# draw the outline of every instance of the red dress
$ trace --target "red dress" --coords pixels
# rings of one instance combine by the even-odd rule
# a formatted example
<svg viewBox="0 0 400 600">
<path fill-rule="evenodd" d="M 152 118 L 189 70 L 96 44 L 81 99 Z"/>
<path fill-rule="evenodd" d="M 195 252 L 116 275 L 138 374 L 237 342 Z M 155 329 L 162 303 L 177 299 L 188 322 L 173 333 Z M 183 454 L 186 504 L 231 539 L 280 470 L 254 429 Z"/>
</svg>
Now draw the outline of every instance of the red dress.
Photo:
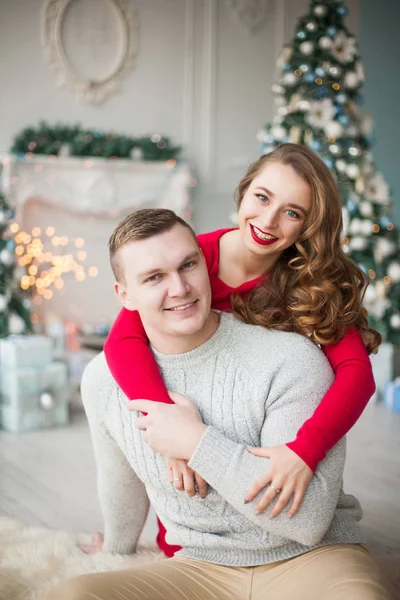
<svg viewBox="0 0 400 600">
<path fill-rule="evenodd" d="M 359 418 L 375 389 L 375 385 L 370 360 L 359 332 L 355 327 L 350 327 L 343 338 L 336 344 L 322 347 L 335 373 L 335 380 L 310 419 L 305 422 L 297 433 L 295 440 L 288 442 L 287 446 L 299 456 L 314 471 L 326 454 L 351 428 Z M 148 344 L 148 340 L 137 311 L 122 309 L 113 326 L 104 348 L 107 362 L 113 376 L 128 398 L 133 399 L 143 398 L 168 403 L 172 403 Z M 223 229 L 199 235 L 198 240 L 205 257 L 210 278 L 212 293 L 212 308 L 228 312 L 232 311 L 230 299 L 232 292 L 245 296 L 261 282 L 262 278 L 257 278 L 234 288 L 227 285 L 218 277 L 219 265 L 219 238 L 230 229 Z M 160 529 L 156 540 L 160 548 L 167 556 L 172 556 L 181 547 L 168 545 L 165 540 L 165 529 L 159 520 Z"/>
</svg>

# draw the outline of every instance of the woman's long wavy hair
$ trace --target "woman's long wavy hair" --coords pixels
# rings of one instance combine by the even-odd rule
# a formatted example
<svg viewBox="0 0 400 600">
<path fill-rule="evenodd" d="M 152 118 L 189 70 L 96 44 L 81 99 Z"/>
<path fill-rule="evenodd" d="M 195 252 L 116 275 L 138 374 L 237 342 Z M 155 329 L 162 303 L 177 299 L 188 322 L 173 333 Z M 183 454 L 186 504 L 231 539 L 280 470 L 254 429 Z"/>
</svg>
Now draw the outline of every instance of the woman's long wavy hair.
<svg viewBox="0 0 400 600">
<path fill-rule="evenodd" d="M 284 331 L 296 332 L 309 336 L 314 341 L 322 345 L 333 344 L 341 339 L 349 326 L 357 326 L 369 354 L 376 352 L 381 341 L 380 334 L 368 326 L 368 314 L 362 303 L 368 281 L 366 276 L 359 267 L 344 254 L 341 244 L 342 222 L 342 209 L 338 188 L 328 168 L 316 154 L 304 146 L 293 144 L 283 144 L 269 154 L 250 165 L 246 174 L 240 182 L 236 191 L 236 201 L 239 209 L 243 198 L 254 178 L 269 164 L 275 162 L 290 166 L 311 188 L 311 209 L 305 220 L 304 227 L 297 241 L 283 253 L 265 283 L 254 289 L 244 301 L 238 294 L 232 299 L 234 313 L 242 321 Z"/>
</svg>

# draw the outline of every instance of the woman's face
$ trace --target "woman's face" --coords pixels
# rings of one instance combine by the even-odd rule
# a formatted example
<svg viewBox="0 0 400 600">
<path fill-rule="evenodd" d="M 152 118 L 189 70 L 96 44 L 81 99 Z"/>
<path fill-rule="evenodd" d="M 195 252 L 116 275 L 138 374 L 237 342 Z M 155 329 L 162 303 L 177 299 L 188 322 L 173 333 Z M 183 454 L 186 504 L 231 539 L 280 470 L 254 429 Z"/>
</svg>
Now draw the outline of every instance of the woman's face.
<svg viewBox="0 0 400 600">
<path fill-rule="evenodd" d="M 243 197 L 238 214 L 239 229 L 246 248 L 253 253 L 276 261 L 284 250 L 291 246 L 299 237 L 303 229 L 305 219 L 311 208 L 311 191 L 309 185 L 296 173 L 292 167 L 276 162 L 271 162 L 255 177 Z"/>
</svg>

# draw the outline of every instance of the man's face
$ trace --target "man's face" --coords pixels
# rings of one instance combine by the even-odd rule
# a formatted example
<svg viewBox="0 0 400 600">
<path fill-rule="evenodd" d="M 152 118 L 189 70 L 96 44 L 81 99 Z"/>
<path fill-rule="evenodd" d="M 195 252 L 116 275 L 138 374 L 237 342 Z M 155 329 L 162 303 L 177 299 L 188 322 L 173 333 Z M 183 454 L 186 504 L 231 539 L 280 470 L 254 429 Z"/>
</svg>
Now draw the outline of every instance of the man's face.
<svg viewBox="0 0 400 600">
<path fill-rule="evenodd" d="M 209 278 L 204 258 L 189 230 L 177 223 L 171 230 L 149 238 L 131 242 L 120 249 L 120 258 L 125 277 L 124 283 L 115 283 L 115 289 L 125 307 L 130 310 L 138 310 L 147 334 L 152 344 L 158 349 L 178 337 L 185 337 L 195 336 L 203 330 L 210 315 L 211 293 Z"/>
</svg>

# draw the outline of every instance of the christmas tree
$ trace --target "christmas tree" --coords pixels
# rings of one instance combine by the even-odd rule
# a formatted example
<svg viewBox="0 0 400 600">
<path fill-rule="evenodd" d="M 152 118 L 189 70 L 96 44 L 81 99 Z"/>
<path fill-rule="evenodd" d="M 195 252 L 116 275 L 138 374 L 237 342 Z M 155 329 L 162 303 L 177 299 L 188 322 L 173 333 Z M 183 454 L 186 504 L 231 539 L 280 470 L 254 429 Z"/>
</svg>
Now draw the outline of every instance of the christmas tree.
<svg viewBox="0 0 400 600">
<path fill-rule="evenodd" d="M 390 217 L 391 209 L 390 192 L 384 178 L 375 165 L 371 151 L 372 143 L 372 119 L 361 110 L 364 73 L 355 38 L 346 27 L 344 21 L 349 9 L 342 3 L 332 0 L 311 1 L 309 12 L 300 18 L 291 45 L 284 48 L 278 62 L 280 73 L 279 82 L 273 85 L 278 115 L 258 133 L 262 154 L 267 154 L 281 143 L 290 142 L 303 144 L 318 153 L 333 173 L 340 188 L 343 205 L 343 248 L 368 276 L 370 281 L 364 300 L 370 319 L 371 326 L 379 330 L 389 342 L 400 343 L 400 275 L 399 238 Z"/>
<path fill-rule="evenodd" d="M 15 262 L 15 244 L 12 233 L 9 226 L 14 216 L 14 212 L 10 207 L 0 189 L 0 338 L 13 333 L 16 334 L 25 333 L 31 330 L 31 325 L 29 309 L 29 300 L 21 297 L 21 292 L 14 278 Z"/>
</svg>

